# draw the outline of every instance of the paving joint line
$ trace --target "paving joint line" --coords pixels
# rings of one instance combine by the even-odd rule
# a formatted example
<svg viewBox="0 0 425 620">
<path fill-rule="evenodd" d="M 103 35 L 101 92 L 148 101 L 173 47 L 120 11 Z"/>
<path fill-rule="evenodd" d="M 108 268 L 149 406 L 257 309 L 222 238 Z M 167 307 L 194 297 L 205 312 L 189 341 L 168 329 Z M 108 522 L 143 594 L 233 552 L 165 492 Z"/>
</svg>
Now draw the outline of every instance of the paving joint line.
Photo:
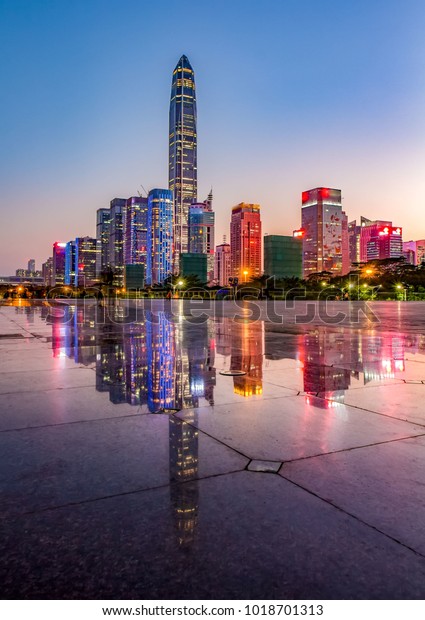
<svg viewBox="0 0 425 620">
<path fill-rule="evenodd" d="M 421 434 L 397 438 L 363 445 L 350 447 L 332 451 L 321 453 L 316 454 L 283 461 L 282 466 L 286 463 L 294 463 L 310 459 L 322 457 L 340 453 L 349 452 L 354 450 L 358 450 L 371 447 L 393 443 L 400 441 L 405 441 L 411 439 L 415 439 L 420 438 L 425 436 L 425 433 L 421 433 Z"/>
<path fill-rule="evenodd" d="M 200 481 L 229 475 L 245 471 L 244 467 L 233 470 L 230 470 L 226 472 L 217 473 L 182 481 L 170 481 L 167 483 L 150 487 L 136 489 L 119 493 L 81 500 L 37 509 L 15 514 L 0 516 L 0 521 L 6 521 L 27 516 L 36 515 L 42 513 L 59 510 L 70 507 L 78 506 L 121 497 L 125 497 L 131 495 L 168 488 L 175 487 L 182 485 L 192 484 Z M 253 474 L 258 472 L 249 472 Z"/>
<path fill-rule="evenodd" d="M 407 544 L 374 526 L 356 515 L 349 512 L 343 508 L 322 497 L 313 491 L 290 479 L 285 477 L 282 473 L 278 476 L 286 481 L 301 489 L 342 513 L 351 518 L 398 544 L 412 552 L 418 556 L 425 559 L 425 554 L 415 549 Z"/>
</svg>

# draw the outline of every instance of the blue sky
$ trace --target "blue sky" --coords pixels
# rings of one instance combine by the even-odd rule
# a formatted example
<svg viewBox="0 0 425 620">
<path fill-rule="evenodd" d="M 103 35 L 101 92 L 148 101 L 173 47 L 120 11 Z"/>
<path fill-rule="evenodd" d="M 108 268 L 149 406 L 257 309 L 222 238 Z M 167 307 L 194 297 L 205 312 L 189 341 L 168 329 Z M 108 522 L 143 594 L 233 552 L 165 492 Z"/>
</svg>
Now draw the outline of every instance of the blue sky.
<svg viewBox="0 0 425 620">
<path fill-rule="evenodd" d="M 345 2 L 335 0 L 191 1 L 84 1 L 0 0 L 1 87 L 0 110 L 1 135 L 0 166 L 2 228 L 0 234 L 0 274 L 8 276 L 34 256 L 38 268 L 51 252 L 52 242 L 95 233 L 95 212 L 116 196 L 127 197 L 144 188 L 168 186 L 167 158 L 168 110 L 172 70 L 183 52 L 188 56 L 195 71 L 197 88 L 199 197 L 203 199 L 213 185 L 217 223 L 217 243 L 227 234 L 231 206 L 241 201 L 261 203 L 264 233 L 289 234 L 300 224 L 300 193 L 319 184 L 343 189 L 345 208 L 351 220 L 363 214 L 372 218 L 387 218 L 404 227 L 404 239 L 425 238 L 424 196 L 425 192 L 425 3 L 418 0 L 377 0 Z"/>
</svg>

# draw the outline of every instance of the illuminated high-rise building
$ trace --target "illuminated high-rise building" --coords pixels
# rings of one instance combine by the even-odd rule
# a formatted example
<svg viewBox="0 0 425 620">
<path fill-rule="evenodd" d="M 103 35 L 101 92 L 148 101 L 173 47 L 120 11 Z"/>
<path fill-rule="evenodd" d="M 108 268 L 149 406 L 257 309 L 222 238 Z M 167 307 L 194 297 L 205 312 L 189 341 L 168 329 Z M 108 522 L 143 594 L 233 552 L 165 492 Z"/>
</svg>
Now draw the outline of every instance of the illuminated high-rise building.
<svg viewBox="0 0 425 620">
<path fill-rule="evenodd" d="M 246 282 L 260 276 L 262 259 L 261 248 L 262 239 L 261 234 L 260 206 L 257 204 L 240 203 L 232 209 L 230 229 L 231 261 L 232 277 L 239 277 L 239 282 Z"/>
<path fill-rule="evenodd" d="M 52 268 L 52 286 L 59 286 L 64 284 L 65 276 L 65 255 L 66 243 L 62 242 L 55 242 L 53 245 Z"/>
<path fill-rule="evenodd" d="M 303 277 L 307 277 L 312 274 L 326 271 L 334 275 L 343 275 L 349 271 L 348 219 L 342 208 L 341 190 L 329 188 L 319 187 L 302 193 L 302 227 L 305 232 L 303 240 Z"/>
<path fill-rule="evenodd" d="M 403 256 L 402 227 L 374 225 L 369 227 L 372 229 L 367 246 L 367 261 L 380 259 L 397 258 Z"/>
<path fill-rule="evenodd" d="M 363 216 L 362 215 L 360 225 L 360 262 L 364 262 L 368 261 L 368 244 L 372 237 L 376 233 L 378 228 L 392 227 L 392 222 L 387 220 L 375 220 L 373 221 Z"/>
<path fill-rule="evenodd" d="M 409 256 L 406 256 L 411 264 L 418 266 L 422 265 L 425 261 L 425 239 L 420 240 L 403 242 L 403 254 Z"/>
<path fill-rule="evenodd" d="M 86 237 L 78 237 L 75 241 L 75 273 L 74 280 L 75 286 L 92 286 L 96 281 L 96 266 L 98 251 L 98 244 L 96 238 Z"/>
<path fill-rule="evenodd" d="M 214 279 L 216 284 L 222 286 L 227 286 L 229 283 L 229 279 L 231 276 L 231 253 L 230 244 L 224 242 L 216 247 L 215 252 Z"/>
<path fill-rule="evenodd" d="M 172 192 L 167 189 L 154 189 L 149 192 L 148 201 L 147 229 L 149 233 L 147 237 L 146 283 L 150 285 L 163 282 L 172 272 L 173 265 L 172 260 L 173 236 L 173 199 Z"/>
<path fill-rule="evenodd" d="M 214 248 L 215 236 L 214 232 L 215 224 L 215 215 L 212 209 L 212 193 L 210 193 L 207 199 L 201 203 L 193 203 L 189 208 L 189 252 L 195 254 L 206 254 L 207 258 L 207 281 L 212 281 L 214 277 Z"/>
<path fill-rule="evenodd" d="M 49 257 L 43 264 L 42 262 L 42 274 L 43 284 L 46 286 L 50 286 L 52 285 L 53 275 L 53 257 Z"/>
<path fill-rule="evenodd" d="M 75 240 L 67 242 L 65 250 L 65 285 L 73 285 L 75 281 L 76 263 L 76 247 Z"/>
<path fill-rule="evenodd" d="M 187 57 L 183 54 L 174 70 L 172 81 L 169 118 L 169 189 L 173 192 L 174 210 L 174 270 L 177 274 L 179 266 L 179 253 L 187 253 L 189 241 L 188 222 L 189 207 L 197 198 L 197 123 L 196 94 L 194 72 Z"/>
<path fill-rule="evenodd" d="M 29 259 L 28 264 L 28 273 L 31 274 L 35 273 L 36 269 L 35 268 L 35 259 Z"/>
<path fill-rule="evenodd" d="M 349 252 L 350 265 L 360 262 L 360 240 L 361 226 L 357 224 L 356 220 L 354 220 L 348 223 Z"/>
<path fill-rule="evenodd" d="M 148 217 L 148 197 L 137 196 L 128 198 L 124 216 L 124 264 L 129 265 L 141 264 L 146 265 L 147 249 L 147 235 L 148 227 L 147 223 Z"/>
<path fill-rule="evenodd" d="M 126 206 L 126 199 L 120 198 L 114 198 L 110 204 L 110 225 L 109 248 L 109 264 L 113 272 L 113 283 L 117 286 L 124 286 L 124 235 L 123 226 L 124 214 Z"/>
<path fill-rule="evenodd" d="M 111 212 L 109 208 L 101 208 L 97 210 L 96 217 L 96 236 L 99 246 L 98 261 L 96 267 L 97 276 L 99 279 L 101 275 L 109 266 L 109 254 L 110 232 L 110 218 Z"/>
</svg>

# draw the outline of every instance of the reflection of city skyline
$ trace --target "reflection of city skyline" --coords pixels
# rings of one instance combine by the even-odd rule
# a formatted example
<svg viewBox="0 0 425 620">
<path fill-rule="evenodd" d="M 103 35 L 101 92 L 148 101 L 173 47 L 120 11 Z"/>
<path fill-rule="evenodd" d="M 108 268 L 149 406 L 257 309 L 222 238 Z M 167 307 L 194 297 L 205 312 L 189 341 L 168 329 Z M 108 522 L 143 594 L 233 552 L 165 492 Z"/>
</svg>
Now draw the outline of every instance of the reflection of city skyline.
<svg viewBox="0 0 425 620">
<path fill-rule="evenodd" d="M 57 321 L 51 318 L 53 356 L 65 355 L 82 364 L 96 366 L 96 390 L 109 393 L 110 401 L 145 407 L 148 412 L 172 411 L 214 404 L 214 391 L 216 384 L 216 365 L 223 364 L 231 370 L 243 371 L 246 375 L 233 377 L 233 392 L 239 396 L 250 397 L 263 394 L 264 360 L 296 359 L 304 375 L 301 390 L 308 394 L 343 403 L 345 392 L 355 380 L 363 384 L 394 378 L 405 370 L 405 352 L 415 353 L 424 348 L 424 337 L 392 333 L 315 330 L 293 338 L 283 352 L 277 355 L 271 335 L 273 328 L 263 322 L 235 322 L 228 318 L 223 317 L 196 324 L 160 312 L 154 315 L 148 311 L 138 322 L 120 325 L 111 321 L 97 322 L 95 311 L 81 310 L 65 307 L 65 318 Z M 43 311 L 47 317 L 48 308 Z"/>
<path fill-rule="evenodd" d="M 308 403 L 328 407 L 326 399 L 332 399 L 333 403 L 344 403 L 345 392 L 355 379 L 365 385 L 372 381 L 380 381 L 396 378 L 397 374 L 405 372 L 405 351 L 414 354 L 425 348 L 425 338 L 421 336 L 405 336 L 401 334 L 387 334 L 317 330 L 298 337 L 297 344 L 292 353 L 286 351 L 284 355 L 277 357 L 275 352 L 268 350 L 266 339 L 266 359 L 283 359 L 288 358 L 297 359 L 303 372 L 303 390 L 307 395 L 321 397 L 314 400 L 308 399 Z"/>
</svg>

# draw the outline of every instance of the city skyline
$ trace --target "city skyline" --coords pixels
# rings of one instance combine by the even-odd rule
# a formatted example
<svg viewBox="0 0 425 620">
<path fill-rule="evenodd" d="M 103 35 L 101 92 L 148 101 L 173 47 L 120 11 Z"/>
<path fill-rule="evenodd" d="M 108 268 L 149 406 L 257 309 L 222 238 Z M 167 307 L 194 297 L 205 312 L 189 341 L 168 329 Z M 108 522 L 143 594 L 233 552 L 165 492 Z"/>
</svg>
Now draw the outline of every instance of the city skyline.
<svg viewBox="0 0 425 620">
<path fill-rule="evenodd" d="M 303 189 L 324 186 L 343 188 L 343 207 L 350 221 L 365 213 L 377 220 L 388 217 L 402 226 L 404 241 L 425 237 L 422 224 L 423 164 L 425 160 L 425 125 L 422 113 L 425 98 L 421 69 L 424 53 L 420 27 L 425 11 L 417 2 L 358 3 L 354 9 L 328 1 L 315 8 L 314 3 L 268 2 L 260 13 L 253 3 L 233 3 L 224 14 L 197 6 L 188 17 L 191 36 L 178 42 L 135 51 L 127 40 L 122 46 L 97 46 L 103 36 L 133 29 L 132 18 L 152 25 L 161 13 L 165 24 L 171 24 L 179 8 L 173 2 L 161 2 L 158 9 L 125 2 L 124 11 L 108 1 L 101 16 L 99 2 L 77 3 L 72 7 L 3 2 L 2 39 L 8 61 L 3 71 L 4 86 L 11 95 L 2 102 L 2 117 L 5 121 L 2 160 L 2 214 L 7 219 L 1 235 L 0 275 L 9 275 L 34 257 L 38 270 L 49 254 L 53 242 L 95 234 L 95 210 L 107 207 L 113 196 L 134 196 L 142 183 L 146 188 L 167 186 L 167 134 L 170 72 L 181 54 L 188 54 L 196 73 L 199 115 L 199 196 L 214 188 L 217 243 L 227 231 L 231 208 L 242 201 L 261 204 L 264 234 L 289 234 L 300 225 L 300 196 Z M 252 33 L 249 48 L 237 49 L 235 33 Z M 326 43 L 318 51 L 313 34 L 320 31 Z M 397 29 L 397 38 L 386 41 L 385 32 Z M 59 35 L 66 24 L 71 34 L 68 41 Z M 210 32 L 217 45 L 204 45 Z M 80 29 L 74 33 L 71 26 L 82 20 Z M 51 54 L 52 45 L 57 47 L 57 58 Z M 285 37 L 277 36 L 284 23 Z M 15 44 L 18 30 L 22 44 Z M 263 45 L 266 27 L 268 46 Z M 98 27 L 93 39 L 92 23 Z M 302 35 L 303 49 L 296 42 Z"/>
</svg>

